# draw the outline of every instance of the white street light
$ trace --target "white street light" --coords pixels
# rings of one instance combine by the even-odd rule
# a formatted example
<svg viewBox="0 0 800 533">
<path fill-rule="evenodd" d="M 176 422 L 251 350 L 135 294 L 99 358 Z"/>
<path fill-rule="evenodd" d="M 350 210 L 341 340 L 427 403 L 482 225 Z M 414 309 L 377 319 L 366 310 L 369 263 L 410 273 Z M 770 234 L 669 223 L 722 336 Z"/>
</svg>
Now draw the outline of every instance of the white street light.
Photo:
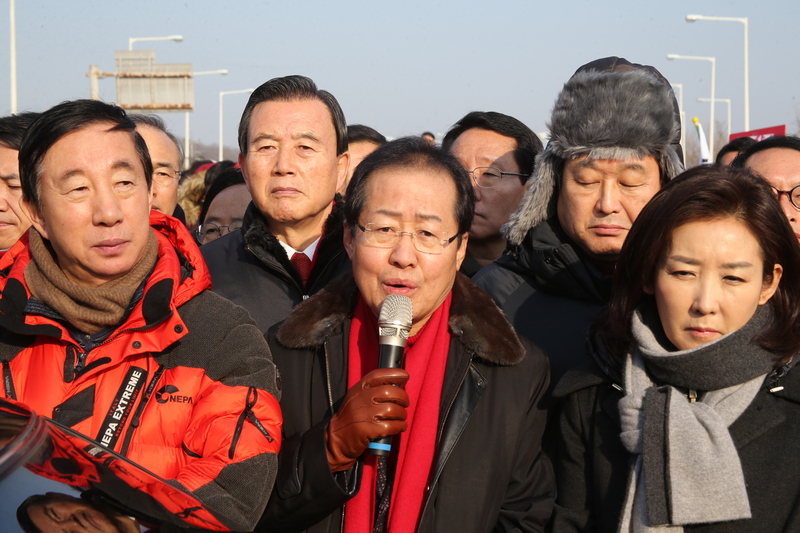
<svg viewBox="0 0 800 533">
<path fill-rule="evenodd" d="M 738 22 L 742 23 L 744 27 L 744 131 L 750 131 L 749 118 L 749 57 L 748 34 L 748 17 L 743 17 L 739 18 L 735 17 L 720 17 L 691 14 L 686 16 L 686 22 L 694 22 L 698 20 L 723 21 Z"/>
<path fill-rule="evenodd" d="M 189 169 L 191 154 L 190 129 L 190 113 L 188 110 L 185 115 L 184 163 L 184 168 Z M 193 72 L 191 76 L 210 75 L 218 74 L 221 75 L 227 75 L 229 71 L 226 69 L 220 69 L 216 70 Z"/>
<path fill-rule="evenodd" d="M 683 106 L 683 84 L 679 83 L 671 83 L 672 87 L 679 90 L 678 102 L 679 106 L 679 114 L 681 130 L 680 144 L 685 158 L 686 153 L 685 138 L 685 114 Z"/>
<path fill-rule="evenodd" d="M 727 99 L 717 98 L 715 102 L 723 102 L 727 104 L 727 138 L 730 139 L 731 131 L 731 100 Z M 697 102 L 708 102 L 711 101 L 707 98 L 697 98 Z"/>
<path fill-rule="evenodd" d="M 162 41 L 171 40 L 177 42 L 183 41 L 183 35 L 170 35 L 172 36 L 158 37 L 147 37 L 133 38 L 129 38 L 129 51 L 133 51 L 133 45 L 135 42 L 146 41 Z"/>
<path fill-rule="evenodd" d="M 16 42 L 15 19 L 15 0 L 10 0 L 10 110 L 11 114 L 16 114 L 18 106 L 17 103 L 17 79 L 16 56 Z"/>
<path fill-rule="evenodd" d="M 715 95 L 715 81 L 716 59 L 715 57 L 696 56 L 687 56 L 675 54 L 668 54 L 667 57 L 668 60 L 684 59 L 689 60 L 699 60 L 710 61 L 712 66 L 711 77 L 711 92 L 710 101 L 713 102 L 716 100 Z M 714 107 L 713 103 L 710 103 L 709 150 L 713 158 L 714 152 L 714 140 L 715 120 Z"/>
<path fill-rule="evenodd" d="M 223 161 L 223 96 L 233 94 L 252 93 L 255 89 L 250 89 L 237 90 L 227 91 L 223 91 L 219 92 L 219 144 L 218 161 Z"/>
</svg>

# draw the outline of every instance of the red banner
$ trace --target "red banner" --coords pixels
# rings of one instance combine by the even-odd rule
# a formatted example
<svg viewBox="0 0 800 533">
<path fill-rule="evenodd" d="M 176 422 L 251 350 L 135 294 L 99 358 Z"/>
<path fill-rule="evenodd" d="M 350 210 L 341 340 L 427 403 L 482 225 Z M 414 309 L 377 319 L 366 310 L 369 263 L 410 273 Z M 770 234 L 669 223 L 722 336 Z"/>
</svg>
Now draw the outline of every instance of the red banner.
<svg viewBox="0 0 800 533">
<path fill-rule="evenodd" d="M 745 132 L 733 133 L 729 136 L 729 142 L 737 138 L 744 137 L 751 137 L 757 141 L 760 141 L 775 136 L 782 136 L 786 135 L 786 125 L 769 127 Z"/>
</svg>

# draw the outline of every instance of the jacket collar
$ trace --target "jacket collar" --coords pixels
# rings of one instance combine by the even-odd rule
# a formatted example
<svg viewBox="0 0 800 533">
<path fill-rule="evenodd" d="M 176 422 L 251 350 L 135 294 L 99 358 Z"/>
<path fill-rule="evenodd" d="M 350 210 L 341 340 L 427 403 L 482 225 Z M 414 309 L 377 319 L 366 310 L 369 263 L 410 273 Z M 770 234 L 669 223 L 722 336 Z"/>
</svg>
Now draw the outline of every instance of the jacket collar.
<svg viewBox="0 0 800 533">
<path fill-rule="evenodd" d="M 469 353 L 489 363 L 501 365 L 513 365 L 523 361 L 525 350 L 514 329 L 490 297 L 462 274 L 458 274 L 454 285 L 449 322 L 449 330 Z M 346 276 L 333 282 L 321 291 L 296 307 L 277 332 L 277 340 L 286 347 L 294 349 L 307 349 L 321 347 L 328 337 L 342 330 L 343 323 L 351 317 L 358 293 L 352 276 Z"/>
<path fill-rule="evenodd" d="M 276 257 L 286 256 L 285 251 L 272 232 L 265 217 L 251 201 L 246 210 L 243 220 L 244 239 L 248 246 L 263 249 Z M 322 238 L 322 242 L 338 238 L 341 242 L 343 231 L 343 206 L 344 202 L 341 196 L 337 193 L 333 202 L 333 208 L 325 223 Z"/>
<path fill-rule="evenodd" d="M 522 244 L 516 246 L 510 245 L 504 254 L 497 262 L 505 268 L 534 279 L 537 290 L 571 299 L 594 302 L 600 305 L 605 305 L 610 295 L 612 278 L 601 273 L 566 235 L 555 217 L 540 223 L 529 231 Z"/>
<path fill-rule="evenodd" d="M 253 255 L 263 262 L 270 263 L 274 260 L 281 266 L 285 274 L 292 277 L 299 286 L 303 286 L 300 276 L 292 265 L 286 252 L 270 229 L 267 220 L 251 201 L 243 218 L 243 236 L 246 247 Z M 334 199 L 333 208 L 325 223 L 323 233 L 317 248 L 316 257 L 322 259 L 314 263 L 307 287 L 315 287 L 321 272 L 327 264 L 333 261 L 340 255 L 344 253 L 343 246 L 343 209 L 344 201 L 338 193 Z"/>
<path fill-rule="evenodd" d="M 182 305 L 201 292 L 212 287 L 209 271 L 191 234 L 178 220 L 155 211 L 150 211 L 150 226 L 155 230 L 158 241 L 158 257 L 155 268 L 145 283 L 141 304 L 136 306 L 125 321 L 126 327 L 146 327 L 164 321 L 172 315 L 173 309 Z M 31 259 L 26 235 L 0 259 L 0 325 L 21 334 L 62 336 L 60 329 L 54 327 L 51 318 L 34 315 L 25 315 L 24 309 L 31 295 L 24 277 L 24 270 Z M 174 320 L 181 321 L 177 316 Z"/>
</svg>

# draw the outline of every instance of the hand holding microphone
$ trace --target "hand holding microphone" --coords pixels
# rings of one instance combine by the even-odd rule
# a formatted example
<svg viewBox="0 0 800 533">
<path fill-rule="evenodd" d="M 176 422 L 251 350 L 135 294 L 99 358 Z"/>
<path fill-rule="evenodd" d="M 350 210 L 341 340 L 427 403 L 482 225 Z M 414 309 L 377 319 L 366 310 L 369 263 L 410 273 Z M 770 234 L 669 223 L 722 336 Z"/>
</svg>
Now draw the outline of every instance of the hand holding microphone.
<svg viewBox="0 0 800 533">
<path fill-rule="evenodd" d="M 403 353 L 411 326 L 412 314 L 410 298 L 400 295 L 389 295 L 382 303 L 378 322 L 380 351 L 378 369 L 369 373 L 348 390 L 340 408 L 332 417 L 326 433 L 326 441 L 328 460 L 332 472 L 348 470 L 369 446 L 371 454 L 389 455 L 391 436 L 406 430 L 406 408 L 409 404 L 408 396 L 402 387 L 410 377 L 402 367 Z"/>
</svg>

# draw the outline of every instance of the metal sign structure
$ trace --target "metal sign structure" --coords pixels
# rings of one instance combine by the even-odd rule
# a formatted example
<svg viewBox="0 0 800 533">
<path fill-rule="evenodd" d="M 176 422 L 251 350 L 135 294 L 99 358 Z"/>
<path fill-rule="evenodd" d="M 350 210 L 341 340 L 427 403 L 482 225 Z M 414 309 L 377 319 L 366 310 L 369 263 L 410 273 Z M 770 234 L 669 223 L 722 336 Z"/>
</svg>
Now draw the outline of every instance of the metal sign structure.
<svg viewBox="0 0 800 533">
<path fill-rule="evenodd" d="M 194 97 L 192 63 L 157 64 L 155 50 L 115 51 L 117 98 L 116 104 L 127 110 L 150 112 L 183 112 L 192 111 L 194 107 Z"/>
</svg>

